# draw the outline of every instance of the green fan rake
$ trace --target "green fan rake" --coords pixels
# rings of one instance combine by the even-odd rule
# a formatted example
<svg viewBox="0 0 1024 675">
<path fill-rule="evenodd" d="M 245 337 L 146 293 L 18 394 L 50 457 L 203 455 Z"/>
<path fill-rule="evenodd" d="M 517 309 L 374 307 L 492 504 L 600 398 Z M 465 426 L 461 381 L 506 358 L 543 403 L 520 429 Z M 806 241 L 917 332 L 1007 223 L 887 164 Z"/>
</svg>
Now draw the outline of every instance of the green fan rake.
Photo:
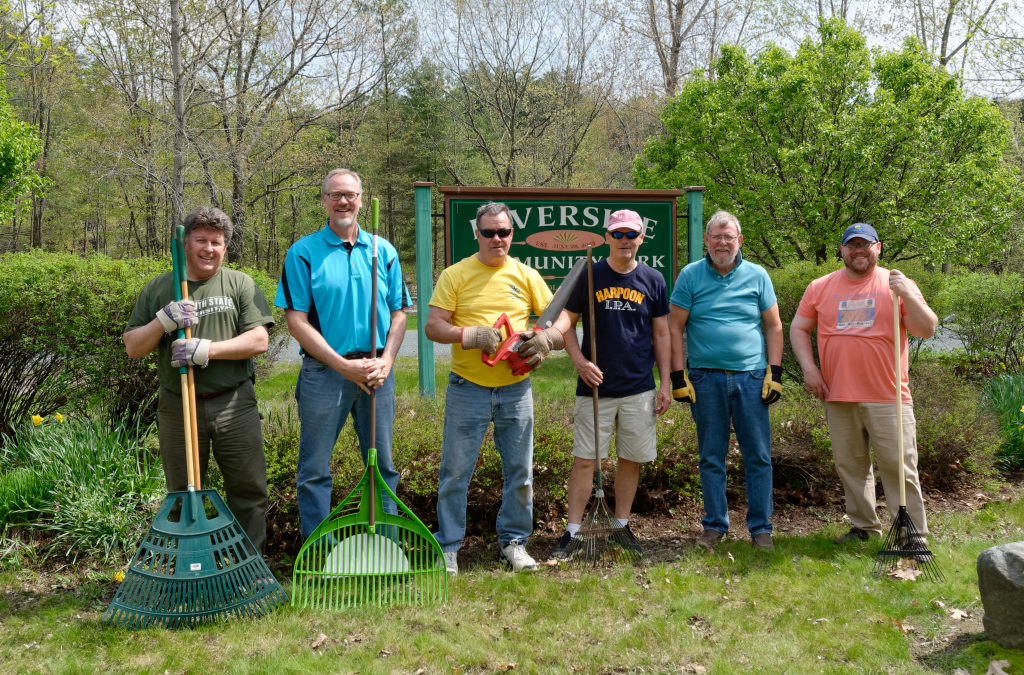
<svg viewBox="0 0 1024 675">
<path fill-rule="evenodd" d="M 292 605 L 331 609 L 361 605 L 420 604 L 447 599 L 447 575 L 440 546 L 431 532 L 397 497 L 383 479 L 378 469 L 375 442 L 376 401 L 374 388 L 370 394 L 370 439 L 365 470 L 355 488 L 310 535 L 299 550 L 293 570 Z M 371 358 L 376 358 L 377 280 L 378 255 L 376 234 L 379 216 L 379 201 L 375 198 L 371 201 L 372 247 L 370 345 Z M 394 505 L 396 513 L 385 513 L 383 498 L 385 494 Z"/>
<path fill-rule="evenodd" d="M 198 437 L 195 413 L 194 379 L 190 368 L 181 368 L 184 429 L 188 490 L 168 493 L 139 549 L 132 560 L 113 600 L 103 616 L 104 622 L 134 629 L 155 626 L 170 628 L 193 627 L 209 621 L 225 618 L 262 616 L 288 600 L 286 594 L 217 491 L 199 489 Z M 184 230 L 180 225 L 172 242 L 175 299 L 180 300 L 188 294 L 183 252 L 180 248 Z"/>
</svg>

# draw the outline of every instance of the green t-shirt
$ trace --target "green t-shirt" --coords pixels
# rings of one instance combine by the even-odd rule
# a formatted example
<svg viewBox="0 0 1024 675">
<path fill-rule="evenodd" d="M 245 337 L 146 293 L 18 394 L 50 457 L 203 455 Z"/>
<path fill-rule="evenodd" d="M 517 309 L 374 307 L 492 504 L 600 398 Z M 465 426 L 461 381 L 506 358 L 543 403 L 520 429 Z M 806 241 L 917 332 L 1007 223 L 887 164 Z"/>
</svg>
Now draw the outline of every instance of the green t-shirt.
<svg viewBox="0 0 1024 675">
<path fill-rule="evenodd" d="M 271 327 L 274 323 L 269 305 L 263 293 L 249 276 L 237 270 L 223 269 L 210 279 L 196 282 L 188 281 L 189 296 L 196 304 L 198 323 L 192 330 L 192 336 L 217 341 L 230 339 L 260 325 Z M 205 368 L 195 368 L 196 393 L 215 393 L 236 387 L 253 374 L 254 364 L 252 358 L 243 360 L 211 360 Z M 127 324 L 126 331 L 148 324 L 162 307 L 174 299 L 172 273 L 168 272 L 153 279 L 141 291 Z M 177 394 L 181 392 L 179 370 L 170 366 L 171 345 L 177 334 L 165 334 L 158 346 L 158 375 L 161 387 Z"/>
</svg>

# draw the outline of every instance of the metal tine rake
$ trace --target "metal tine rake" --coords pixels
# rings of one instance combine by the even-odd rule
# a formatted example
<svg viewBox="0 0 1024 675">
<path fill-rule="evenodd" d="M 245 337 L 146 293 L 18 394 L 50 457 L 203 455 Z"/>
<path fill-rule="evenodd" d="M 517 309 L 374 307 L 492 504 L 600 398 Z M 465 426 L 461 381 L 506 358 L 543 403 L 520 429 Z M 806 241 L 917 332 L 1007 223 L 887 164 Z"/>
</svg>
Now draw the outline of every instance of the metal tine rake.
<svg viewBox="0 0 1024 675">
<path fill-rule="evenodd" d="M 875 578 L 886 576 L 900 568 L 900 561 L 909 561 L 909 565 L 921 571 L 924 578 L 933 581 L 944 581 L 944 577 L 925 541 L 913 522 L 906 508 L 901 377 L 900 324 L 899 299 L 895 291 L 892 292 L 893 310 L 895 356 L 896 408 L 897 430 L 899 496 L 900 502 L 895 520 L 878 553 L 873 572 Z"/>
<path fill-rule="evenodd" d="M 608 508 L 604 494 L 600 452 L 599 404 L 598 387 L 592 386 L 595 462 L 595 489 L 592 507 L 584 516 L 580 529 L 570 542 L 567 559 L 574 562 L 587 562 L 594 564 L 603 560 L 636 563 L 644 560 L 645 555 L 638 541 L 627 528 L 619 524 Z M 595 319 L 592 245 L 587 246 L 587 287 L 591 362 L 597 363 Z"/>
<path fill-rule="evenodd" d="M 293 570 L 292 605 L 333 609 L 361 605 L 420 604 L 447 599 L 447 575 L 440 546 L 431 532 L 397 497 L 385 482 L 378 470 L 375 445 L 376 409 L 376 390 L 372 389 L 370 395 L 370 439 L 365 470 L 355 488 L 312 533 L 300 549 Z M 370 344 L 371 358 L 376 358 L 377 289 L 379 200 L 373 197 L 371 204 L 372 242 Z M 396 514 L 387 513 L 384 508 L 383 495 L 396 505 Z"/>
</svg>

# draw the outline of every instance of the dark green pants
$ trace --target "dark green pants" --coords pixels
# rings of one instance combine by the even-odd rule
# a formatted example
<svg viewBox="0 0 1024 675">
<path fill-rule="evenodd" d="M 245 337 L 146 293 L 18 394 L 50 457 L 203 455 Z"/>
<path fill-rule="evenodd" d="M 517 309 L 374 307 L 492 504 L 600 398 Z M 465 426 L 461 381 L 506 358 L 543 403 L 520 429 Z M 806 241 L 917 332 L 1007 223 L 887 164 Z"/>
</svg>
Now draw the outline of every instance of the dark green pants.
<svg viewBox="0 0 1024 675">
<path fill-rule="evenodd" d="M 197 418 L 201 482 L 205 482 L 211 447 L 218 466 L 224 479 L 228 507 L 257 549 L 262 552 L 266 542 L 266 513 L 268 505 L 266 469 L 261 426 L 253 384 L 247 379 L 237 389 L 213 398 L 197 397 Z M 184 491 L 187 487 L 187 475 L 181 395 L 161 388 L 158 409 L 158 428 L 162 462 L 169 491 Z"/>
</svg>

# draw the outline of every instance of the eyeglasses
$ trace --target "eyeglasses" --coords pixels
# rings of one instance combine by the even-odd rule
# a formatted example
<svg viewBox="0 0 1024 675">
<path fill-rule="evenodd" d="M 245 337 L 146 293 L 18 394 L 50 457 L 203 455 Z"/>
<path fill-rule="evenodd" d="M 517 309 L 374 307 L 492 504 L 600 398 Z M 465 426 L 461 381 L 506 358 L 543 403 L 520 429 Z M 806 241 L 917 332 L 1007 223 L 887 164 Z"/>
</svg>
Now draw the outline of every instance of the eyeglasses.
<svg viewBox="0 0 1024 675">
<path fill-rule="evenodd" d="M 629 240 L 633 240 L 640 236 L 640 232 L 636 231 L 620 232 L 622 231 L 609 231 L 608 234 L 616 240 L 620 240 L 624 237 Z"/>
<path fill-rule="evenodd" d="M 735 242 L 739 237 L 735 235 L 726 235 L 720 234 L 718 235 L 708 235 L 708 239 L 712 241 L 719 242 L 731 243 Z"/>
<path fill-rule="evenodd" d="M 842 245 L 847 248 L 855 250 L 860 250 L 869 248 L 878 242 L 871 242 L 860 239 L 856 239 L 848 242 Z"/>
<path fill-rule="evenodd" d="M 338 191 L 324 194 L 326 197 L 333 201 L 340 201 L 344 197 L 347 201 L 352 202 L 356 200 L 361 194 L 361 192 L 345 192 Z"/>
<path fill-rule="evenodd" d="M 488 239 L 492 238 L 496 235 L 503 239 L 512 235 L 512 228 L 502 228 L 500 229 L 478 229 L 479 232 L 484 239 Z"/>
</svg>

